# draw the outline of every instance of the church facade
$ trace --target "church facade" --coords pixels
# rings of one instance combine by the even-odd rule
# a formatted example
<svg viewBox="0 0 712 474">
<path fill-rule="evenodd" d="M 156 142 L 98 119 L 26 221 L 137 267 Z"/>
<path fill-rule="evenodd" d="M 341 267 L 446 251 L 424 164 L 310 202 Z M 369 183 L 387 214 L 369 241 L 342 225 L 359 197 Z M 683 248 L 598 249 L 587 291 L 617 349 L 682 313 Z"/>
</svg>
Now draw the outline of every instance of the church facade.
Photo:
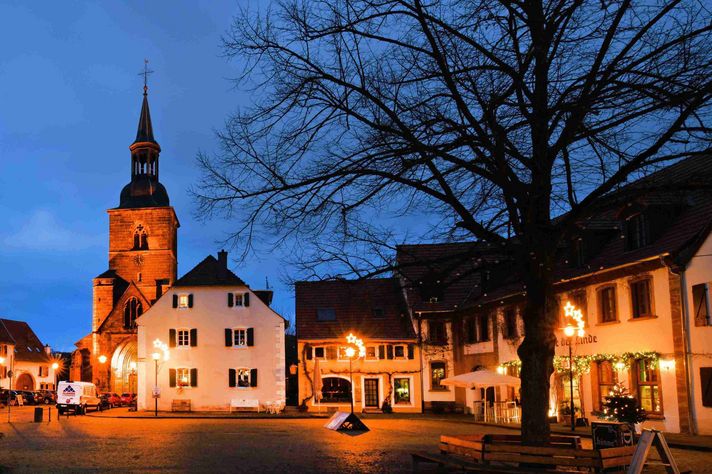
<svg viewBox="0 0 712 474">
<path fill-rule="evenodd" d="M 131 181 L 121 190 L 119 206 L 108 210 L 109 222 L 109 238 L 108 269 L 93 279 L 92 331 L 74 345 L 78 348 L 73 352 L 70 379 L 96 383 L 99 390 L 121 393 L 137 391 L 137 332 L 136 319 L 153 305 L 158 298 L 175 282 L 177 273 L 177 231 L 180 225 L 165 188 L 159 181 L 159 157 L 161 149 L 153 134 L 146 87 L 144 92 L 136 139 L 130 146 Z"/>
</svg>

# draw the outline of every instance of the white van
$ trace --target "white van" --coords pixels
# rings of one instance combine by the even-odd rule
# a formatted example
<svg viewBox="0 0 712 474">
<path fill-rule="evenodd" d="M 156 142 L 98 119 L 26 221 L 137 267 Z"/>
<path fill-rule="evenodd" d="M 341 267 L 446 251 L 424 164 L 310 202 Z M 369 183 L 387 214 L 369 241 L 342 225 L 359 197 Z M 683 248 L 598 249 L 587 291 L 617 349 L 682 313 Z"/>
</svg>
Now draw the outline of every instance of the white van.
<svg viewBox="0 0 712 474">
<path fill-rule="evenodd" d="M 95 410 L 100 410 L 100 400 L 97 396 L 95 384 L 87 382 L 67 382 L 63 381 L 58 383 L 57 396 L 57 408 L 60 415 L 69 410 L 73 411 L 77 414 L 85 414 L 88 408 L 92 408 Z"/>
</svg>

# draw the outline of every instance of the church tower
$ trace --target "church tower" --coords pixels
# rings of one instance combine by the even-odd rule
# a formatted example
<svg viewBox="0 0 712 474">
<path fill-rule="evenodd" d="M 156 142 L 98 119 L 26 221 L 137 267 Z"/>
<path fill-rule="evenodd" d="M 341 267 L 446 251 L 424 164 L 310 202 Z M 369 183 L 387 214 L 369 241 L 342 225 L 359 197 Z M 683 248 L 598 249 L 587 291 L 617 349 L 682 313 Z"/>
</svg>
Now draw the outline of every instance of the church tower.
<svg viewBox="0 0 712 474">
<path fill-rule="evenodd" d="M 121 190 L 118 207 L 109 209 L 109 240 L 108 269 L 93 280 L 92 333 L 76 343 L 77 348 L 72 357 L 71 379 L 94 382 L 99 389 L 119 392 L 136 392 L 137 334 L 136 319 L 151 306 L 177 278 L 177 231 L 179 223 L 165 187 L 159 182 L 159 158 L 161 149 L 154 137 L 149 107 L 147 88 L 145 84 L 136 138 L 130 146 L 130 182 Z"/>
</svg>

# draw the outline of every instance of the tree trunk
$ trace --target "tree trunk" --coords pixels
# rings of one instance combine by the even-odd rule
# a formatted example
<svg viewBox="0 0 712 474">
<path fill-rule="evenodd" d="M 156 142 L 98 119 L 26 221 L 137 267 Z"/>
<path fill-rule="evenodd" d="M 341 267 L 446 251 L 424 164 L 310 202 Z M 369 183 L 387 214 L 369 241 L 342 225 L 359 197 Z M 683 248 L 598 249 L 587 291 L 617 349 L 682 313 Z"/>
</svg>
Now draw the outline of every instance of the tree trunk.
<svg viewBox="0 0 712 474">
<path fill-rule="evenodd" d="M 530 445 L 546 445 L 549 441 L 550 429 L 548 421 L 550 378 L 553 372 L 553 361 L 556 339 L 555 331 L 557 318 L 552 285 L 547 271 L 529 271 L 534 274 L 527 281 L 527 298 L 523 313 L 525 329 L 525 337 L 517 351 L 521 362 L 521 395 L 522 417 L 521 431 L 523 444 Z"/>
</svg>

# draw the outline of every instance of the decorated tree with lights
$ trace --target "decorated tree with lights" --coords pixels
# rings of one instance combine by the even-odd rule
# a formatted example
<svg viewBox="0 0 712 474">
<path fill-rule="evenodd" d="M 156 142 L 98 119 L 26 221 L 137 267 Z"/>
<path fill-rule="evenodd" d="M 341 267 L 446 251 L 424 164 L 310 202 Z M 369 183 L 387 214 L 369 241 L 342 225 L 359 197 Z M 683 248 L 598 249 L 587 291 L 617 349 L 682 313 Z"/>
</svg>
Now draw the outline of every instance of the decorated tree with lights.
<svg viewBox="0 0 712 474">
<path fill-rule="evenodd" d="M 603 415 L 606 419 L 629 423 L 638 423 L 644 421 L 646 418 L 645 412 L 640 406 L 635 398 L 629 394 L 625 387 L 621 384 L 617 382 L 612 389 L 603 405 Z"/>
</svg>

